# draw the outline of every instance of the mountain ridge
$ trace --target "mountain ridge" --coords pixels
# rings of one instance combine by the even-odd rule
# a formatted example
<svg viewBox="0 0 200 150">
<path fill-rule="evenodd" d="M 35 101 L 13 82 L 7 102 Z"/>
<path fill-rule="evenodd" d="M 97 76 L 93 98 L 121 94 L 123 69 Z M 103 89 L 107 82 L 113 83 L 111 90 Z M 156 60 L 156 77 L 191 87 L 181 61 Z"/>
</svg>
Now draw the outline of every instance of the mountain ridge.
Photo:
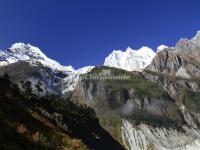
<svg viewBox="0 0 200 150">
<path fill-rule="evenodd" d="M 200 126 L 200 113 L 199 108 L 200 104 L 199 100 L 200 96 L 200 62 L 199 31 L 196 36 L 190 40 L 185 38 L 181 38 L 174 47 L 168 47 L 164 45 L 158 46 L 156 53 L 148 47 L 144 47 L 138 50 L 134 50 L 128 47 L 125 52 L 118 50 L 113 51 L 106 59 L 108 61 L 102 66 L 89 66 L 75 70 L 71 70 L 65 71 L 52 68 L 51 65 L 46 65 L 43 60 L 49 61 L 45 56 L 39 56 L 38 49 L 33 49 L 34 50 L 31 54 L 26 50 L 30 50 L 30 45 L 16 45 L 6 53 L 0 52 L 3 55 L 0 55 L 1 60 L 6 60 L 4 56 L 8 58 L 19 58 L 21 49 L 25 54 L 23 60 L 5 66 L 0 69 L 4 73 L 9 70 L 12 74 L 11 77 L 24 79 L 26 77 L 34 77 L 36 81 L 42 79 L 61 92 L 60 95 L 78 105 L 84 105 L 92 107 L 95 111 L 103 128 L 110 133 L 110 135 L 129 150 L 141 149 L 150 150 L 148 149 L 169 150 L 173 149 L 180 150 L 199 149 L 200 134 L 199 130 Z M 91 78 L 91 79 L 78 78 L 82 75 L 94 75 L 106 77 L 118 75 L 123 75 L 131 77 L 124 80 L 120 80 L 104 79 L 100 80 Z M 30 56 L 34 56 L 33 60 L 29 60 Z M 16 72 L 12 69 L 17 67 L 18 69 Z"/>
<path fill-rule="evenodd" d="M 129 47 L 124 51 L 119 50 L 115 50 L 105 58 L 104 66 L 107 66 L 114 67 L 130 71 L 142 71 L 146 66 L 150 64 L 151 60 L 154 58 L 155 54 L 155 52 L 151 49 L 145 46 L 137 50 L 134 50 Z"/>
<path fill-rule="evenodd" d="M 39 62 L 46 66 L 47 66 L 54 70 L 56 69 L 60 71 L 72 71 L 74 70 L 72 66 L 63 66 L 61 65 L 56 61 L 49 58 L 37 47 L 33 46 L 29 44 L 20 43 L 16 43 L 11 46 L 11 47 L 4 51 L 1 51 L 1 57 L 0 59 L 2 63 L 2 60 L 5 64 L 6 65 L 12 63 L 14 63 L 20 60 L 29 61 L 33 61 L 33 64 L 38 61 Z"/>
</svg>

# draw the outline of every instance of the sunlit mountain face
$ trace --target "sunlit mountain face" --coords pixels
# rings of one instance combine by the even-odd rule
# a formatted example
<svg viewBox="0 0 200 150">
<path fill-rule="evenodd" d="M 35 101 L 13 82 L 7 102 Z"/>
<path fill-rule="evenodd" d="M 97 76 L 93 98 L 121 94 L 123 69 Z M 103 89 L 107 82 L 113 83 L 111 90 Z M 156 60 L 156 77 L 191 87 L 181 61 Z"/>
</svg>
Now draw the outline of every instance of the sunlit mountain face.
<svg viewBox="0 0 200 150">
<path fill-rule="evenodd" d="M 162 45 L 158 47 L 156 51 L 144 46 L 138 50 L 134 50 L 129 47 L 124 51 L 119 50 L 115 50 L 105 58 L 105 62 L 97 66 L 86 66 L 77 70 L 70 66 L 64 66 L 56 61 L 51 59 L 38 48 L 29 44 L 19 43 L 13 44 L 10 48 L 0 51 L 0 101 L 1 105 L 0 114 L 0 119 L 6 121 L 0 122 L 0 129 L 3 134 L 0 135 L 0 141 L 7 144 L 0 144 L 0 148 L 5 149 L 9 149 L 10 141 L 12 142 L 11 146 L 18 147 L 27 148 L 27 144 L 31 142 L 34 149 L 40 148 L 53 149 L 110 149 L 147 150 L 151 149 L 166 150 L 198 150 L 200 147 L 200 136 L 199 127 L 200 121 L 199 110 L 200 86 L 199 82 L 200 72 L 199 64 L 200 64 L 200 44 L 199 32 L 191 39 L 181 38 L 174 47 Z M 53 144 L 54 138 L 59 139 L 63 139 L 64 143 L 59 141 Z M 14 139 L 8 134 L 12 132 L 18 138 Z M 33 121 L 32 125 L 27 122 L 28 117 Z M 22 137 L 24 142 L 18 142 Z"/>
</svg>

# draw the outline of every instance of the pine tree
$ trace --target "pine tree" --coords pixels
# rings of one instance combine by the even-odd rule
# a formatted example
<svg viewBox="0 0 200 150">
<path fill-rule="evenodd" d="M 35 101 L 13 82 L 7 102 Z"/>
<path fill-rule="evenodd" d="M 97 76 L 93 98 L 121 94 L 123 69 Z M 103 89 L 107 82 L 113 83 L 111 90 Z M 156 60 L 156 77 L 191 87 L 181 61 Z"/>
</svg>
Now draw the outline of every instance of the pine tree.
<svg viewBox="0 0 200 150">
<path fill-rule="evenodd" d="M 24 93 L 25 89 L 24 81 L 22 80 L 20 81 L 21 85 L 22 93 L 23 91 Z"/>
<path fill-rule="evenodd" d="M 11 85 L 10 78 L 8 74 L 8 73 L 5 72 L 2 76 L 3 79 L 6 79 L 4 81 L 6 86 L 10 86 Z"/>
<path fill-rule="evenodd" d="M 35 86 L 35 87 L 37 91 L 38 95 L 41 95 L 39 94 L 43 92 L 43 89 L 41 87 L 42 84 L 39 80 L 38 82 Z"/>
<path fill-rule="evenodd" d="M 7 72 L 6 71 L 2 77 L 8 80 L 10 79 L 10 78 Z"/>
<path fill-rule="evenodd" d="M 33 88 L 32 87 L 32 83 L 30 81 L 26 81 L 24 84 L 25 90 L 25 95 L 28 99 L 32 94 Z"/>
</svg>

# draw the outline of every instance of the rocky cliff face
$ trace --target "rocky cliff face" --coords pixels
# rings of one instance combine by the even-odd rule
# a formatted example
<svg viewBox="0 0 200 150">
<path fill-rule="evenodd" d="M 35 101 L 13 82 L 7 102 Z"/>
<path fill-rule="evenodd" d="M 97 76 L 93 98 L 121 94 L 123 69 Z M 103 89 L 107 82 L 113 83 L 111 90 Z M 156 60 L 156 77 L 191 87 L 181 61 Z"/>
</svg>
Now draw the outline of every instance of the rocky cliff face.
<svg viewBox="0 0 200 150">
<path fill-rule="evenodd" d="M 62 66 L 56 62 L 51 60 L 41 53 L 38 48 L 33 47 L 29 45 L 20 44 L 16 44 L 6 51 L 0 51 L 0 66 L 1 64 L 0 74 L 7 72 L 14 81 L 26 80 L 30 80 L 34 83 L 41 79 L 44 85 L 53 91 L 65 92 L 74 103 L 87 105 L 93 108 L 96 112 L 102 126 L 119 142 L 124 145 L 124 148 L 132 150 L 150 150 L 148 149 L 168 150 L 172 149 L 179 150 L 200 149 L 200 134 L 199 132 L 200 124 L 200 62 L 200 31 L 196 36 L 190 40 L 186 39 L 179 40 L 175 47 L 168 47 L 163 45 L 159 47 L 155 57 L 152 62 L 151 61 L 154 55 L 150 50 L 148 58 L 142 56 L 146 52 L 146 48 L 138 51 L 134 51 L 129 48 L 126 52 L 114 51 L 106 60 L 105 66 L 101 67 L 96 67 L 90 66 L 75 70 Z M 128 78 L 122 79 L 104 79 L 115 76 L 125 76 Z M 141 72 L 130 72 L 116 68 L 126 69 L 130 71 L 136 70 Z M 132 56 L 138 56 L 133 61 Z M 23 59 L 20 60 L 21 55 Z M 151 62 L 151 64 L 147 66 Z"/>
<path fill-rule="evenodd" d="M 72 97 L 74 102 L 88 105 L 95 109 L 102 125 L 107 131 L 127 149 L 133 150 L 138 149 L 138 150 L 142 149 L 146 150 L 151 149 L 166 150 L 175 149 L 180 150 L 198 149 L 200 146 L 199 137 L 200 139 L 199 126 L 199 101 L 198 103 L 200 85 L 198 80 L 194 79 L 187 79 L 170 76 L 148 71 L 145 71 L 141 73 L 133 73 L 122 70 L 106 67 L 95 67 L 88 75 L 97 75 L 106 69 L 110 69 L 112 75 L 123 74 L 130 75 L 129 80 L 95 80 L 91 79 L 83 80 L 79 80 Z"/>
<path fill-rule="evenodd" d="M 136 90 L 134 86 L 127 87 L 123 87 L 123 86 L 117 89 L 113 89 L 115 88 L 113 84 L 117 84 L 115 83 L 107 83 L 103 82 L 100 83 L 94 82 L 83 81 L 78 84 L 74 93 L 74 100 L 78 95 L 78 99 L 80 103 L 83 103 L 88 105 L 94 108 L 97 112 L 101 112 L 102 109 L 105 110 L 105 108 L 110 109 L 123 116 L 128 117 L 138 117 L 138 119 L 144 120 L 148 118 L 148 117 L 152 117 L 152 119 L 159 119 L 163 118 L 171 120 L 181 120 L 181 117 L 174 103 L 172 98 L 165 93 L 164 94 L 157 97 L 155 96 L 145 95 L 145 92 L 143 96 L 144 97 L 139 97 L 135 91 Z"/>
<path fill-rule="evenodd" d="M 199 95 L 199 92 L 197 92 L 198 87 L 199 89 L 198 81 L 191 80 L 179 79 L 170 78 L 166 76 L 161 76 L 158 74 L 153 73 L 149 72 L 143 72 L 144 75 L 146 79 L 159 84 L 159 85 L 163 87 L 163 88 L 175 101 L 175 103 L 181 112 L 186 123 L 194 128 L 198 128 L 199 120 L 199 112 L 195 110 L 198 109 L 195 107 L 199 107 L 199 103 L 196 99 L 191 96 L 192 97 L 187 97 L 188 93 L 192 93 L 194 95 Z"/>
<path fill-rule="evenodd" d="M 197 34 L 194 38 L 190 40 L 186 39 L 180 39 L 174 48 L 166 48 L 161 51 L 157 52 L 157 54 L 150 65 L 145 69 L 154 72 L 156 72 L 170 76 L 173 76 L 185 78 L 199 78 L 200 74 L 200 70 L 199 66 L 200 62 L 199 63 L 200 55 L 200 32 L 197 32 Z"/>
<path fill-rule="evenodd" d="M 157 84 L 156 80 L 157 76 L 138 73 L 131 73 L 129 72 L 111 68 L 105 68 L 111 70 L 111 74 L 126 74 L 132 77 L 128 80 L 80 80 L 75 89 L 72 99 L 74 102 L 88 105 L 95 109 L 100 120 L 101 125 L 117 140 L 121 143 L 128 149 L 147 149 L 148 146 L 154 145 L 156 149 L 170 149 L 170 146 L 167 147 L 169 140 L 173 141 L 174 132 L 177 133 L 174 141 L 172 147 L 177 148 L 193 142 L 199 137 L 195 136 L 196 130 L 192 133 L 190 139 L 186 140 L 189 133 L 185 134 L 182 126 L 186 126 L 190 123 L 195 126 L 196 124 L 185 117 L 183 113 L 176 103 L 176 101 L 171 94 L 175 96 L 177 93 L 172 91 L 173 87 L 167 86 L 172 93 L 168 94 L 162 87 L 163 84 Z M 99 74 L 104 67 L 99 67 L 92 70 L 89 74 Z M 162 135 L 162 139 L 158 136 L 154 134 Z M 167 136 L 172 133 L 171 137 Z M 182 138 L 182 140 L 178 140 L 178 138 Z M 163 140 L 167 143 L 162 143 Z"/>
<path fill-rule="evenodd" d="M 127 104 L 131 106 L 127 106 L 141 113 L 144 112 L 157 116 L 161 116 L 166 117 L 168 113 L 170 118 L 170 113 L 166 112 L 168 107 L 173 107 L 174 101 L 161 87 L 154 83 L 145 79 L 145 78 L 142 74 L 132 73 L 125 71 L 112 68 L 106 68 L 111 70 L 111 75 L 113 71 L 115 75 L 116 74 L 123 74 L 131 77 L 130 79 L 124 80 L 91 80 L 93 79 L 80 80 L 74 92 L 74 97 L 79 96 L 78 102 L 82 103 L 86 103 L 88 105 L 93 107 L 98 110 L 98 109 L 108 107 L 119 111 L 121 107 L 121 113 L 126 114 L 122 106 Z M 97 67 L 88 74 L 98 73 L 97 72 L 102 70 L 105 67 Z M 171 116 L 172 119 L 175 116 Z M 131 112 L 130 114 L 135 113 Z"/>
<path fill-rule="evenodd" d="M 150 125 L 142 124 L 136 126 L 132 123 L 124 119 L 122 124 L 123 124 L 121 129 L 122 133 L 123 142 L 127 149 L 134 150 L 186 150 L 198 150 L 200 146 L 200 142 L 199 140 L 200 136 L 200 132 L 198 130 L 186 127 L 187 126 L 183 127 L 183 131 L 179 131 L 169 127 L 168 129 L 161 127 L 161 128 L 149 126 Z"/>
<path fill-rule="evenodd" d="M 172 98 L 176 101 L 176 105 L 180 108 L 187 123 L 194 127 L 199 126 L 199 111 L 197 111 L 199 106 L 199 98 L 200 92 L 199 94 L 200 83 L 199 85 L 200 70 L 199 66 L 200 62 L 200 32 L 198 31 L 195 37 L 190 40 L 186 39 L 182 39 L 178 42 L 174 48 L 167 48 L 157 53 L 156 57 L 153 60 L 151 64 L 147 67 L 143 73 L 147 79 L 157 83 L 163 87 L 165 91 L 169 93 Z"/>
</svg>

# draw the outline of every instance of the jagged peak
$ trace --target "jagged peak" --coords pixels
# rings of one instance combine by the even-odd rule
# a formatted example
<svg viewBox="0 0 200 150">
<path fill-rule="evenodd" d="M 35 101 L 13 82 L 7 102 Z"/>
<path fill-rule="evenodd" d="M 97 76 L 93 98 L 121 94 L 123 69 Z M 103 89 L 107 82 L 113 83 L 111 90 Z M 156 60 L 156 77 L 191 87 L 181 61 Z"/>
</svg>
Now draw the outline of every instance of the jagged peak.
<svg viewBox="0 0 200 150">
<path fill-rule="evenodd" d="M 27 44 L 20 42 L 16 43 L 14 43 L 10 48 L 5 51 L 2 51 L 0 54 L 0 59 L 1 57 L 2 61 L 5 61 L 7 65 L 11 63 L 14 63 L 20 60 L 25 61 L 27 61 L 34 65 L 34 64 L 38 62 L 44 65 L 45 66 L 49 67 L 54 70 L 64 71 L 62 72 L 68 71 L 73 72 L 74 70 L 75 69 L 71 66 L 62 66 L 61 64 L 54 60 L 49 58 L 37 47 L 30 45 L 32 44 Z"/>
<path fill-rule="evenodd" d="M 186 38 L 183 38 L 179 39 L 175 46 L 175 48 L 179 47 L 179 46 L 184 44 L 185 43 L 189 43 L 187 42 L 191 41 Z"/>
<path fill-rule="evenodd" d="M 38 57 L 45 59 L 47 59 L 47 56 L 37 47 L 30 45 L 32 44 L 27 44 L 20 42 L 18 43 L 14 43 L 10 48 L 11 51 L 15 53 L 15 52 L 20 53 L 27 53 L 25 54 L 31 56 L 29 57 L 33 57 L 40 58 Z"/>
<path fill-rule="evenodd" d="M 155 55 L 155 53 L 151 48 L 144 46 L 137 50 L 133 50 L 132 48 L 128 47 L 125 51 L 121 50 L 115 50 L 105 58 L 104 65 L 104 66 L 108 66 L 113 67 L 124 69 L 130 71 L 140 71 L 149 64 L 154 57 Z"/>
<path fill-rule="evenodd" d="M 120 53 L 124 51 L 121 50 L 112 50 L 114 51 L 110 54 L 115 53 Z"/>
<path fill-rule="evenodd" d="M 13 45 L 9 48 L 12 50 L 19 49 L 27 46 L 25 45 L 27 44 L 21 43 L 23 42 L 19 42 L 17 43 L 11 44 Z"/>
<path fill-rule="evenodd" d="M 125 51 L 121 50 L 112 50 L 114 51 L 110 54 L 121 53 L 119 54 L 124 53 L 122 54 L 128 53 L 132 53 L 138 55 L 136 54 L 140 55 L 144 55 L 153 54 L 154 56 L 155 53 L 152 49 L 146 46 L 144 46 L 139 49 L 135 50 L 128 46 Z"/>
<path fill-rule="evenodd" d="M 199 29 L 196 33 L 196 34 L 192 39 L 200 38 L 200 31 Z"/>
<path fill-rule="evenodd" d="M 146 46 L 141 47 L 140 49 L 136 50 L 136 54 L 138 55 L 145 56 L 154 56 L 155 54 L 155 52 L 150 48 Z"/>
<path fill-rule="evenodd" d="M 199 31 L 198 30 L 196 34 L 190 41 L 199 46 L 200 46 L 200 30 Z"/>
<path fill-rule="evenodd" d="M 180 38 L 177 43 L 177 44 L 183 42 L 190 41 L 186 38 Z"/>
<path fill-rule="evenodd" d="M 170 48 L 168 46 L 164 45 L 159 45 L 157 48 L 157 52 L 160 52 L 165 49 Z"/>
<path fill-rule="evenodd" d="M 194 38 L 190 40 L 186 38 L 181 38 L 177 43 L 174 49 L 176 51 L 189 50 L 193 51 L 194 50 L 198 47 L 200 47 L 200 39 L 198 40 Z"/>
<path fill-rule="evenodd" d="M 129 52 L 136 51 L 134 50 L 130 47 L 129 46 L 126 48 L 126 52 Z"/>
<path fill-rule="evenodd" d="M 149 50 L 153 50 L 147 46 L 143 46 L 138 50 L 144 50 L 148 49 Z"/>
</svg>

